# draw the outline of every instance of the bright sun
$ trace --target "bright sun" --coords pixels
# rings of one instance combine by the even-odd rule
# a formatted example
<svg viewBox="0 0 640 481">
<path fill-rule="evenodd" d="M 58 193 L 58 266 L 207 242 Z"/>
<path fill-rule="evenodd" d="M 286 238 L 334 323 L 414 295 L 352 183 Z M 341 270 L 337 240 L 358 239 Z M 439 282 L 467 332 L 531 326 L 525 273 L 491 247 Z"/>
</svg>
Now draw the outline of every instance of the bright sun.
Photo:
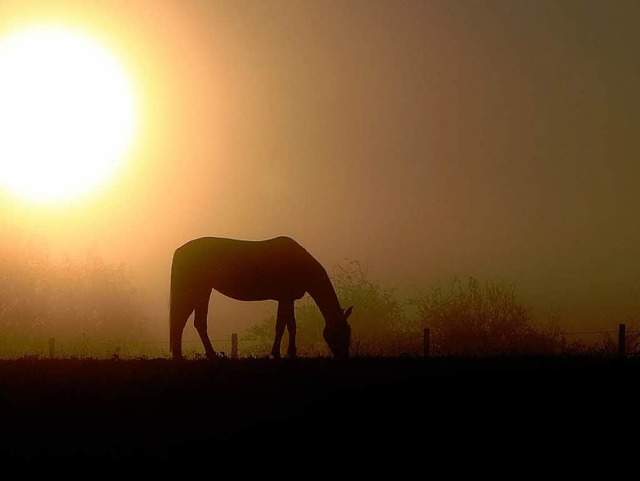
<svg viewBox="0 0 640 481">
<path fill-rule="evenodd" d="M 122 163 L 132 143 L 137 123 L 136 103 L 132 86 L 121 64 L 104 46 L 87 36 L 66 28 L 36 27 L 18 31 L 0 40 L 0 187 L 32 200 L 48 202 L 68 199 L 94 189 Z"/>
</svg>

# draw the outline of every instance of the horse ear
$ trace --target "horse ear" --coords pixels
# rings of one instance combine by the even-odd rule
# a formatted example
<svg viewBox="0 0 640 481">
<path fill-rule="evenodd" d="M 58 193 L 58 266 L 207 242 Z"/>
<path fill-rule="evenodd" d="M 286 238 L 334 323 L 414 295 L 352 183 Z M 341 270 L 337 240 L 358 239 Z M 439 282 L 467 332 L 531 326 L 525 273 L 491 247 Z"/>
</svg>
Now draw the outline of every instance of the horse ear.
<svg viewBox="0 0 640 481">
<path fill-rule="evenodd" d="M 344 310 L 343 312 L 345 320 L 350 316 L 352 312 L 353 306 L 350 306 L 350 307 Z"/>
</svg>

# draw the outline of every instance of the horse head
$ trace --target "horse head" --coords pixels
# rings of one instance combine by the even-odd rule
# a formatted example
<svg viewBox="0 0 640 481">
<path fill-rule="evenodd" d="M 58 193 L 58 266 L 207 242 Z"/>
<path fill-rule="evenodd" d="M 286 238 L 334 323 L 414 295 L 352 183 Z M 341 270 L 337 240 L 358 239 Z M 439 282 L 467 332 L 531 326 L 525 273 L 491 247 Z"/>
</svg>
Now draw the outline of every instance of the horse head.
<svg viewBox="0 0 640 481">
<path fill-rule="evenodd" d="M 333 319 L 333 322 L 327 324 L 323 331 L 323 336 L 329 347 L 333 355 L 337 359 L 345 359 L 349 357 L 349 353 L 351 333 L 351 328 L 347 320 L 351 314 L 353 306 L 341 311 L 337 318 Z"/>
</svg>

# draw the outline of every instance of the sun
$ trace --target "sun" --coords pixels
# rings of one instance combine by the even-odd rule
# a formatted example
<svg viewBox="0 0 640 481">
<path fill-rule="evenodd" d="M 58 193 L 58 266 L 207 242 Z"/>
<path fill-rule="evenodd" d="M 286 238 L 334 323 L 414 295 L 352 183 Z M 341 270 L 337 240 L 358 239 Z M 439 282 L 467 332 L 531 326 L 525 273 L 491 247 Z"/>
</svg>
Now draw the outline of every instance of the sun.
<svg viewBox="0 0 640 481">
<path fill-rule="evenodd" d="M 34 201 L 47 202 L 65 200 L 90 192 L 111 176 L 124 161 L 132 145 L 137 125 L 136 101 L 132 84 L 121 62 L 106 46 L 84 33 L 68 28 L 39 26 L 20 30 L 0 39 L 0 188 Z"/>
</svg>

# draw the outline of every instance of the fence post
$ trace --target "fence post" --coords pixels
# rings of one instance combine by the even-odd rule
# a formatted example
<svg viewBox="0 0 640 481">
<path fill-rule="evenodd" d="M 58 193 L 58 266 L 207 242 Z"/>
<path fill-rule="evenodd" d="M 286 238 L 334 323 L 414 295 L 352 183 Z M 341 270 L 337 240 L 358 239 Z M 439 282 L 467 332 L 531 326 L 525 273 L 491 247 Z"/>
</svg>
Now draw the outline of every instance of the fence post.
<svg viewBox="0 0 640 481">
<path fill-rule="evenodd" d="M 49 358 L 52 359 L 55 357 L 55 342 L 53 337 L 50 337 L 49 340 Z"/>
<path fill-rule="evenodd" d="M 238 337 L 237 333 L 232 333 L 231 344 L 231 358 L 233 359 L 237 359 L 238 355 Z"/>
<path fill-rule="evenodd" d="M 618 337 L 618 357 L 623 359 L 626 355 L 626 348 L 625 344 L 626 336 L 626 327 L 624 323 L 620 323 L 622 324 L 619 324 Z"/>
<path fill-rule="evenodd" d="M 426 327 L 423 331 L 423 357 L 425 358 L 429 358 L 430 354 L 430 330 Z"/>
</svg>

